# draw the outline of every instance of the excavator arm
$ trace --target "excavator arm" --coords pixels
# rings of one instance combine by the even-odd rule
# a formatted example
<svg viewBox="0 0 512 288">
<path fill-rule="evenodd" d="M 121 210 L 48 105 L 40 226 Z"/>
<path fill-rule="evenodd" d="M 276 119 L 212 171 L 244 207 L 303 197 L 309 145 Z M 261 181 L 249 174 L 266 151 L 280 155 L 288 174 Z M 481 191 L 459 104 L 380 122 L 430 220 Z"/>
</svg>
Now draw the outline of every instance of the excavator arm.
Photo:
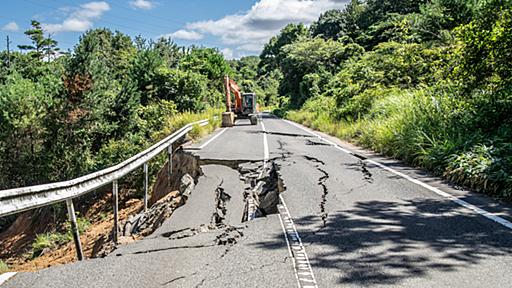
<svg viewBox="0 0 512 288">
<path fill-rule="evenodd" d="M 236 112 L 243 108 L 242 107 L 242 100 L 241 93 L 240 89 L 235 81 L 226 76 L 225 79 L 226 101 L 227 111 L 231 113 L 231 92 L 232 92 L 235 98 L 235 104 L 234 108 Z"/>
</svg>

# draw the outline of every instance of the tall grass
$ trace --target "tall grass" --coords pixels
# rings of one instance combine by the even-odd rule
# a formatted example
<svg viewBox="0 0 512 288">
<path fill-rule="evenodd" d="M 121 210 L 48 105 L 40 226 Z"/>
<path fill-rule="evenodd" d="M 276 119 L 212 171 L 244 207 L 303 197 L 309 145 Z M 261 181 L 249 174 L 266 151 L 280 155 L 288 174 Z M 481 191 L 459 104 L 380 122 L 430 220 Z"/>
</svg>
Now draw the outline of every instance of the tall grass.
<svg viewBox="0 0 512 288">
<path fill-rule="evenodd" d="M 328 101 L 317 99 L 311 101 L 298 111 L 290 111 L 285 115 L 288 119 L 352 142 L 386 155 L 403 160 L 412 165 L 425 168 L 456 183 L 477 191 L 512 200 L 512 146 L 511 141 L 512 127 L 502 127 L 488 131 L 482 131 L 475 126 L 474 113 L 480 106 L 465 99 L 460 99 L 441 89 L 425 88 L 410 90 L 396 90 L 392 93 L 387 93 L 385 97 L 378 97 L 369 103 L 366 98 L 360 98 L 366 102 L 352 107 L 368 106 L 367 111 L 355 119 L 351 117 L 340 117 L 339 108 L 336 112 Z"/>
</svg>

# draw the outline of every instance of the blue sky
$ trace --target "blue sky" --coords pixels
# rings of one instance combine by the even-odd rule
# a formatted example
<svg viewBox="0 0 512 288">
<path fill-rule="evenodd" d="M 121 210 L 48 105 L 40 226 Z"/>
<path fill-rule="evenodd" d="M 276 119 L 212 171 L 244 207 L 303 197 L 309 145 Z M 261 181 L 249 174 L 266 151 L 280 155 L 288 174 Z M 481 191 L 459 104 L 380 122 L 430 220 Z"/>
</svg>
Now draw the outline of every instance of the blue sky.
<svg viewBox="0 0 512 288">
<path fill-rule="evenodd" d="M 31 18 L 40 21 L 47 33 L 51 33 L 62 49 L 66 50 L 72 47 L 84 31 L 92 28 L 105 27 L 125 33 L 131 36 L 141 35 L 145 38 L 155 39 L 163 35 L 172 39 L 182 45 L 198 45 L 210 47 L 217 47 L 229 58 L 258 54 L 265 43 L 289 22 L 310 24 L 324 11 L 336 8 L 342 8 L 347 0 L 261 0 L 257 1 L 239 0 L 115 0 L 93 1 L 35 0 L 10 0 L 0 2 L 0 50 L 6 49 L 6 38 L 8 34 L 12 42 L 11 47 L 16 50 L 17 45 L 29 43 L 23 32 L 30 27 Z"/>
</svg>

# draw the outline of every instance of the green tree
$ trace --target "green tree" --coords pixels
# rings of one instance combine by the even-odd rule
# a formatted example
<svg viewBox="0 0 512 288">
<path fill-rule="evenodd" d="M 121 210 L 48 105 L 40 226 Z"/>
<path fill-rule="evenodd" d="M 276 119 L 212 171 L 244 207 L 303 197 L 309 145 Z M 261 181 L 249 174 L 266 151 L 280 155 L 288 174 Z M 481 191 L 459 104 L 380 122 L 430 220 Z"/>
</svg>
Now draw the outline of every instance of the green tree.
<svg viewBox="0 0 512 288">
<path fill-rule="evenodd" d="M 277 68 L 281 65 L 282 60 L 285 56 L 281 49 L 284 46 L 306 38 L 308 37 L 308 31 L 306 27 L 302 24 L 289 24 L 281 30 L 279 35 L 272 37 L 269 41 L 264 47 L 262 52 L 260 55 L 260 62 L 259 66 L 263 71 L 268 72 L 273 70 Z"/>
<path fill-rule="evenodd" d="M 39 84 L 27 79 L 23 79 L 19 74 L 15 73 L 8 77 L 6 83 L 0 87 L 0 133 L 0 166 L 3 172 L 0 177 L 0 189 L 10 188 L 41 183 L 45 178 L 46 171 L 44 168 L 42 158 L 44 156 L 43 143 L 46 134 L 45 121 L 47 114 L 47 107 L 52 105 L 52 94 L 51 87 L 58 84 L 59 79 L 47 76 L 47 80 L 42 79 Z"/>
<path fill-rule="evenodd" d="M 48 60 L 53 56 L 60 50 L 57 46 L 57 41 L 51 38 L 51 34 L 46 37 L 44 36 L 44 32 L 41 26 L 41 23 L 35 20 L 32 20 L 31 23 L 32 28 L 23 33 L 28 36 L 33 43 L 30 45 L 18 45 L 18 48 L 22 50 L 29 50 L 32 56 L 40 60 L 45 56 Z"/>
<path fill-rule="evenodd" d="M 186 53 L 179 63 L 179 69 L 184 71 L 197 73 L 206 77 L 208 81 L 207 84 L 211 94 L 206 100 L 211 104 L 220 107 L 222 99 L 224 99 L 223 92 L 224 82 L 223 80 L 225 75 L 229 75 L 233 73 L 229 64 L 217 49 L 192 47 Z"/>
<path fill-rule="evenodd" d="M 325 39 L 337 39 L 342 35 L 340 35 L 345 29 L 345 17 L 346 13 L 340 10 L 334 9 L 335 10 L 330 10 L 320 15 L 319 19 L 312 24 L 310 28 L 310 32 L 313 37 L 319 36 Z"/>
<path fill-rule="evenodd" d="M 476 19 L 458 29 L 461 41 L 461 65 L 458 70 L 462 78 L 465 79 L 465 85 L 471 89 L 478 87 L 484 84 L 491 83 L 496 89 L 512 83 L 512 68 L 510 64 L 512 45 L 512 10 L 511 6 L 504 3 L 505 1 L 492 0 L 488 2 L 483 6 L 479 8 Z"/>
<path fill-rule="evenodd" d="M 298 42 L 283 47 L 283 54 L 286 55 L 281 64 L 281 70 L 283 73 L 283 81 L 281 82 L 280 91 L 283 95 L 289 95 L 293 105 L 301 106 L 306 99 L 312 96 L 308 93 L 305 87 L 322 86 L 327 83 L 332 75 L 336 73 L 340 68 L 343 62 L 353 57 L 361 55 L 364 51 L 362 47 L 356 44 L 344 44 L 330 39 L 325 41 L 321 38 L 316 38 Z M 307 79 L 303 79 L 304 76 L 313 73 L 318 73 L 318 75 L 309 75 Z M 301 84 L 303 80 L 306 80 L 302 87 Z"/>
</svg>

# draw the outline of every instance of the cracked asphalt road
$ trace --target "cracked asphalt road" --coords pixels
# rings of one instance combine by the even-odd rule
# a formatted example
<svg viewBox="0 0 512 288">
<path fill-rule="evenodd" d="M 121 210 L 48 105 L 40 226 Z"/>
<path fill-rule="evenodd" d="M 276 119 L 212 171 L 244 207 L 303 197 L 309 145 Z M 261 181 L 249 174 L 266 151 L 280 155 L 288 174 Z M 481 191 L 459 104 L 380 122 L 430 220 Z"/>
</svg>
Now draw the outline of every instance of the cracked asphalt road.
<svg viewBox="0 0 512 288">
<path fill-rule="evenodd" d="M 294 266 L 282 228 L 279 214 L 272 214 L 242 223 L 245 205 L 244 191 L 247 186 L 236 167 L 239 163 L 263 161 L 263 136 L 268 137 L 269 157 L 276 165 L 286 190 L 281 193 L 305 247 L 318 287 L 509 287 L 512 279 L 512 234 L 510 230 L 422 187 L 386 171 L 364 160 L 338 150 L 285 121 L 264 115 L 265 132 L 261 126 L 240 125 L 229 129 L 203 149 L 192 151 L 203 160 L 203 175 L 185 205 L 181 207 L 153 234 L 140 241 L 119 247 L 107 257 L 47 269 L 34 273 L 19 273 L 1 287 L 274 287 L 298 287 Z M 456 191 L 443 184 L 437 184 L 440 188 L 459 197 L 473 201 L 485 210 L 502 213 L 502 217 L 510 219 L 510 207 L 465 191 Z M 421 173 L 406 167 L 393 165 L 413 177 L 425 177 Z"/>
</svg>

